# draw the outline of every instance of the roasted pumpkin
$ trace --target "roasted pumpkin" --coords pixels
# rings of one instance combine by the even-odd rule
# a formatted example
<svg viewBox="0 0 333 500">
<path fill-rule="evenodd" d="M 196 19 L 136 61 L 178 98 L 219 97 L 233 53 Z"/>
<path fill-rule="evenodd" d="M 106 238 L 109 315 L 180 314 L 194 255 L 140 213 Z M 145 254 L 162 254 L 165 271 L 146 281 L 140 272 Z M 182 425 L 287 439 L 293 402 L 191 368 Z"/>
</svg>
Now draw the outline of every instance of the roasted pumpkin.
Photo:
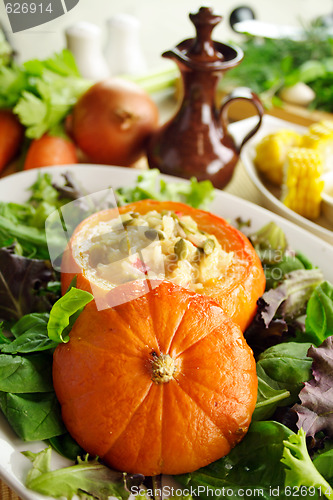
<svg viewBox="0 0 333 500">
<path fill-rule="evenodd" d="M 54 388 L 61 405 L 64 423 L 71 434 L 86 451 L 103 459 L 110 467 L 123 471 L 147 475 L 184 473 L 198 469 L 227 454 L 246 434 L 256 402 L 257 392 L 257 381 L 255 361 L 239 327 L 225 314 L 220 306 L 211 298 L 192 292 L 170 282 L 163 281 L 148 293 L 118 306 L 98 311 L 94 301 L 87 305 L 73 326 L 68 343 L 59 345 L 54 352 L 53 373 Z"/>
<path fill-rule="evenodd" d="M 164 246 L 167 257 L 176 257 L 177 263 L 171 259 L 170 273 L 166 273 L 165 279 L 215 299 L 229 316 L 244 330 L 250 323 L 255 313 L 257 300 L 265 290 L 265 277 L 260 261 L 249 240 L 239 231 L 221 218 L 210 213 L 190 207 L 181 203 L 145 200 L 118 208 L 124 223 L 128 228 L 128 223 L 149 225 L 153 219 L 154 228 L 163 228 L 154 230 L 156 235 L 162 233 L 160 245 Z M 118 210 L 105 210 L 88 217 L 78 226 L 73 235 L 68 249 L 64 254 L 62 268 L 62 287 L 64 293 L 77 273 L 77 287 L 91 291 L 98 296 L 115 287 L 108 278 L 110 254 L 106 254 L 102 265 L 96 264 L 103 272 L 102 277 L 98 277 L 91 262 L 99 258 L 109 243 L 100 241 L 93 245 L 88 243 L 98 239 L 98 226 L 104 227 L 119 215 Z M 120 266 L 116 263 L 112 268 L 113 277 L 118 271 Z M 188 257 L 185 260 L 181 252 L 185 252 Z M 85 251 L 88 244 L 90 252 Z M 170 226 L 179 228 L 170 230 Z M 147 233 L 152 230 L 150 225 Z"/>
</svg>

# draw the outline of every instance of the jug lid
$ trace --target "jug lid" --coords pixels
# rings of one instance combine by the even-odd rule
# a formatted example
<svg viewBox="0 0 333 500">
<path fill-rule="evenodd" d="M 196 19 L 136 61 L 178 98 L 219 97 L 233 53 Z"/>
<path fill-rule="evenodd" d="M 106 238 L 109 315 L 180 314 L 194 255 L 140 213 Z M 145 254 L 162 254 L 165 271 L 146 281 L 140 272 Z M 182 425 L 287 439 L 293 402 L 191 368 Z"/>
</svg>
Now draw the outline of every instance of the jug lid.
<svg viewBox="0 0 333 500">
<path fill-rule="evenodd" d="M 243 51 L 239 48 L 212 40 L 212 32 L 215 27 L 222 19 L 222 17 L 214 14 L 212 8 L 208 7 L 201 7 L 198 12 L 189 14 L 190 19 L 194 25 L 196 30 L 196 37 L 184 40 L 173 49 L 163 53 L 162 56 L 168 58 L 181 62 L 190 68 L 196 70 L 225 70 L 230 68 L 239 64 L 243 57 Z"/>
</svg>

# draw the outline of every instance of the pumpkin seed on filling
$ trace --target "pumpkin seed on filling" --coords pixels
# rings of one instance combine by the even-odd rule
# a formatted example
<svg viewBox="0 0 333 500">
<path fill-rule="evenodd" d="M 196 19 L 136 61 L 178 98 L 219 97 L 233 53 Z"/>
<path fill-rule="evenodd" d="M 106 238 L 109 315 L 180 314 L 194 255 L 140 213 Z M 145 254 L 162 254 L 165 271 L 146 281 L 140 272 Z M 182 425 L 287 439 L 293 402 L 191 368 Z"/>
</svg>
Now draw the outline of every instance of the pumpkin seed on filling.
<svg viewBox="0 0 333 500">
<path fill-rule="evenodd" d="M 216 237 L 199 229 L 196 221 L 189 216 L 178 214 L 165 210 L 160 213 L 154 210 L 142 215 L 134 211 L 121 215 L 121 225 L 119 219 L 101 224 L 100 233 L 98 228 L 94 231 L 93 242 L 88 251 L 89 255 L 89 264 L 97 276 L 106 281 L 113 283 L 125 282 L 141 276 L 139 270 L 141 266 L 137 264 L 144 254 L 144 265 L 149 269 L 154 270 L 159 263 L 157 277 L 163 278 L 199 292 L 206 280 L 219 278 L 231 263 L 233 259 L 233 252 L 225 252 Z M 117 280 L 113 281 L 116 266 Z M 133 268 L 136 268 L 133 275 Z"/>
</svg>

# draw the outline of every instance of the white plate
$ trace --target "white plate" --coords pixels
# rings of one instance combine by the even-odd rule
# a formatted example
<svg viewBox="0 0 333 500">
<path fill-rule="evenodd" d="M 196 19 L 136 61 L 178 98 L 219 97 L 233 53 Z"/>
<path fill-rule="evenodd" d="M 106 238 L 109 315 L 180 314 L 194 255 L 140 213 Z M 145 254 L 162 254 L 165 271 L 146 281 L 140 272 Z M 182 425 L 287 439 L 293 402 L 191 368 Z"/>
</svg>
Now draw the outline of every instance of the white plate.
<svg viewBox="0 0 333 500">
<path fill-rule="evenodd" d="M 304 253 L 312 262 L 320 267 L 328 280 L 333 281 L 333 247 L 325 242 L 299 227 L 272 213 L 251 203 L 221 191 L 217 191 L 215 200 L 211 207 L 211 211 L 231 221 L 239 217 L 245 220 L 251 219 L 252 223 L 250 231 L 254 231 L 270 221 L 276 221 L 285 232 L 291 247 Z M 2 415 L 0 415 L 0 477 L 24 500 L 45 500 L 45 497 L 28 490 L 24 486 L 24 479 L 31 466 L 30 461 L 20 453 L 25 450 L 38 451 L 46 447 L 44 442 L 25 443 L 15 436 Z M 53 179 L 57 181 L 61 180 L 61 173 L 67 171 L 72 172 L 85 188 L 91 192 L 100 190 L 111 186 L 115 188 L 126 185 L 132 185 L 137 177 L 139 171 L 120 167 L 110 167 L 85 165 L 45 168 L 39 170 L 52 173 Z M 36 180 L 36 170 L 19 173 L 0 180 L 0 201 L 9 201 L 22 202 L 27 199 L 29 193 L 26 189 Z M 66 460 L 59 456 L 54 452 L 54 467 L 61 467 L 70 463 Z"/>
<path fill-rule="evenodd" d="M 258 173 L 254 164 L 255 150 L 255 145 L 266 135 L 283 128 L 292 129 L 301 132 L 305 132 L 305 128 L 295 124 L 281 120 L 277 118 L 268 115 L 264 116 L 262 125 L 259 131 L 244 147 L 241 154 L 242 161 L 251 180 L 260 193 L 265 207 L 290 220 L 300 226 L 308 230 L 332 244 L 333 244 L 333 227 L 325 217 L 320 217 L 317 223 L 303 217 L 290 209 L 280 202 L 277 196 L 277 190 L 270 184 L 265 182 Z M 234 129 L 233 134 L 237 133 L 242 137 L 245 131 L 252 127 L 258 118 L 250 118 L 240 121 L 233 125 Z"/>
</svg>

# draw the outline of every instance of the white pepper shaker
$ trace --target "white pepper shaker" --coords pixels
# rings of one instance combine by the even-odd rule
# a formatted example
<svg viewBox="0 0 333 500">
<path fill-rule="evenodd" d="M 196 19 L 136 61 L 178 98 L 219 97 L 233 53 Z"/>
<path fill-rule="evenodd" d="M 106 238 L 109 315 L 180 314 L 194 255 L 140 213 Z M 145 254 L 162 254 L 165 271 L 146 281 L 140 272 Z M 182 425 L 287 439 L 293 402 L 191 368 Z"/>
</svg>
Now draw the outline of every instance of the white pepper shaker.
<svg viewBox="0 0 333 500">
<path fill-rule="evenodd" d="M 146 62 L 141 47 L 139 38 L 140 24 L 139 20 L 132 16 L 124 13 L 119 13 L 108 19 L 107 24 L 108 33 L 107 42 L 105 48 L 105 55 L 111 75 L 133 75 L 143 73 L 146 69 Z"/>
<path fill-rule="evenodd" d="M 79 70 L 82 76 L 87 79 L 95 81 L 106 79 L 111 75 L 102 50 L 101 41 L 101 31 L 99 27 L 94 24 L 86 22 L 79 22 L 67 28 L 65 32 L 67 44 L 67 48 L 73 53 Z"/>
</svg>

